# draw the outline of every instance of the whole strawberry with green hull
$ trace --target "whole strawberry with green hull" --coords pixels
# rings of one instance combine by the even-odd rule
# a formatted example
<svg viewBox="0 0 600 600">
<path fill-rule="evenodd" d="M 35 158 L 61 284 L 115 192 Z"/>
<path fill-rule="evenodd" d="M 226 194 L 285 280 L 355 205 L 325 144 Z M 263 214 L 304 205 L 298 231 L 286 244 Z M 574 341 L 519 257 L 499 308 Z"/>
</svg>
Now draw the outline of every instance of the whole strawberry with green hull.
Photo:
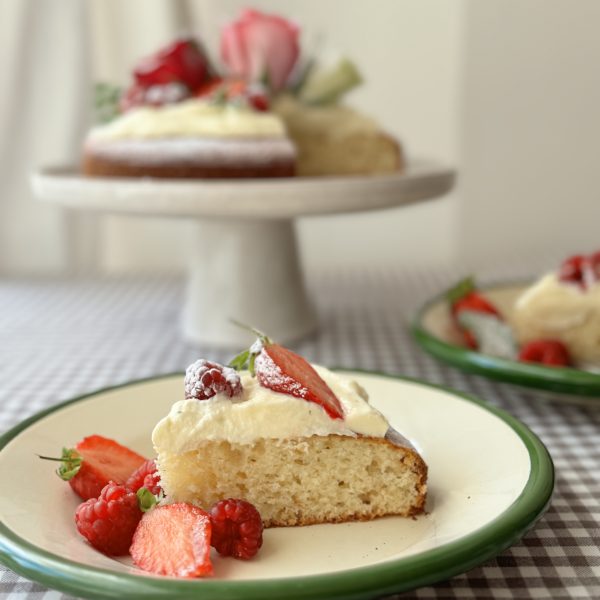
<svg viewBox="0 0 600 600">
<path fill-rule="evenodd" d="M 146 462 L 146 458 L 113 440 L 99 435 L 93 435 L 85 438 L 76 444 L 74 448 L 63 448 L 62 458 L 39 457 L 43 459 L 58 461 L 62 463 L 56 472 L 62 480 L 68 481 L 74 492 L 84 500 L 91 498 L 97 498 L 104 487 L 110 482 L 118 484 L 124 484 L 133 472 Z"/>
<path fill-rule="evenodd" d="M 461 326 L 458 320 L 458 315 L 464 311 L 469 311 L 488 314 L 502 320 L 502 316 L 496 307 L 482 295 L 478 291 L 472 278 L 465 278 L 445 294 L 450 306 L 451 312 L 455 322 L 459 327 L 466 345 L 473 349 L 477 349 L 478 345 L 474 334 L 469 330 Z"/>
</svg>

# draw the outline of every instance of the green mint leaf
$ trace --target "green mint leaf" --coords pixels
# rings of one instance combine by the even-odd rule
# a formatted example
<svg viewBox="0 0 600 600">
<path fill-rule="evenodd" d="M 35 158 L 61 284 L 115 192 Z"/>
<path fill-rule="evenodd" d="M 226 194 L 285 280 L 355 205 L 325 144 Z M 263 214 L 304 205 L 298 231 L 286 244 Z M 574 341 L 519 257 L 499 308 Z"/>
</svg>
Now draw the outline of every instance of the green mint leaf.
<svg viewBox="0 0 600 600">
<path fill-rule="evenodd" d="M 248 367 L 248 369 L 252 377 L 256 376 L 255 375 L 255 361 L 257 354 L 253 353 L 250 353 L 250 357 Z"/>
<path fill-rule="evenodd" d="M 108 123 L 120 114 L 119 104 L 122 92 L 121 88 L 112 84 L 102 83 L 97 83 L 94 87 L 94 111 L 96 123 Z"/>
<path fill-rule="evenodd" d="M 467 310 L 459 312 L 457 319 L 461 326 L 470 331 L 474 335 L 478 345 L 478 349 L 481 353 L 501 358 L 516 360 L 518 353 L 518 348 L 511 329 L 507 323 L 495 316 L 490 314 Z"/>
<path fill-rule="evenodd" d="M 141 486 L 136 493 L 140 510 L 145 513 L 152 509 L 157 503 L 157 499 L 155 495 L 150 492 L 147 488 Z"/>
<path fill-rule="evenodd" d="M 445 296 L 450 305 L 453 305 L 468 294 L 476 289 L 474 278 L 471 276 L 468 277 L 460 281 L 445 293 Z"/>
<path fill-rule="evenodd" d="M 249 350 L 245 350 L 229 361 L 228 366 L 233 368 L 238 371 L 243 370 L 247 367 L 249 358 L 250 352 Z"/>
</svg>

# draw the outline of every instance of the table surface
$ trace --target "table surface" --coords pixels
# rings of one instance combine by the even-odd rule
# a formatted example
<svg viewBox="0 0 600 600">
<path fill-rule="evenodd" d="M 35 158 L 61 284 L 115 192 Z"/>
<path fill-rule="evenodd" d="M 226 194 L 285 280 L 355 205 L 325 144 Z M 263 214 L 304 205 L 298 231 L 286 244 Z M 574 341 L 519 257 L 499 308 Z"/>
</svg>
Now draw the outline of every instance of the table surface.
<svg viewBox="0 0 600 600">
<path fill-rule="evenodd" d="M 465 274 L 456 268 L 405 271 L 339 270 L 310 275 L 309 286 L 316 304 L 320 325 L 319 335 L 296 344 L 295 349 L 317 363 L 334 366 L 380 370 L 443 384 L 474 394 L 508 411 L 528 425 L 546 443 L 556 466 L 556 489 L 549 511 L 519 543 L 483 565 L 443 583 L 402 594 L 401 598 L 495 598 L 600 598 L 600 409 L 543 401 L 533 393 L 527 393 L 446 367 L 425 355 L 411 339 L 408 329 L 409 318 L 421 303 Z M 52 279 L 0 279 L 0 433 L 31 414 L 55 403 L 94 389 L 182 369 L 201 355 L 225 361 L 231 353 L 187 345 L 179 337 L 179 309 L 183 294 L 183 280 L 175 277 Z M 28 598 L 60 599 L 68 597 L 22 578 L 0 565 L 0 599 L 14 600 Z M 486 280 L 520 277 L 537 271 L 520 263 L 517 268 L 486 269 Z"/>
</svg>

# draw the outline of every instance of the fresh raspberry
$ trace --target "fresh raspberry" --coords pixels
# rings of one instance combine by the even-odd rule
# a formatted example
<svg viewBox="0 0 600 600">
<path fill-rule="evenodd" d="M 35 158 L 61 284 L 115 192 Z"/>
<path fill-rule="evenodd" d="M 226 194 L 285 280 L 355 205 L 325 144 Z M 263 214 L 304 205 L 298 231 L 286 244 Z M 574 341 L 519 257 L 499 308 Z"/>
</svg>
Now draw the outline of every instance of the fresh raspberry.
<svg viewBox="0 0 600 600">
<path fill-rule="evenodd" d="M 523 346 L 519 354 L 519 360 L 526 362 L 530 362 L 541 363 L 550 366 L 569 366 L 572 362 L 567 348 L 561 341 L 555 340 L 536 340 L 528 343 Z"/>
<path fill-rule="evenodd" d="M 187 368 L 184 382 L 185 392 L 185 397 L 188 399 L 194 398 L 200 400 L 205 400 L 214 396 L 219 393 L 224 393 L 230 398 L 242 392 L 241 380 L 237 372 L 233 368 L 224 366 L 218 363 L 208 361 L 204 359 L 199 359 Z"/>
<path fill-rule="evenodd" d="M 130 552 L 134 562 L 139 568 L 156 574 L 190 578 L 213 574 L 210 557 L 211 535 L 211 523 L 208 513 L 197 507 L 184 502 L 157 506 L 144 514 L 134 534 Z"/>
<path fill-rule="evenodd" d="M 157 496 L 161 494 L 162 490 L 160 483 L 160 475 L 156 470 L 155 472 L 147 474 L 143 482 L 143 487 L 149 490 L 153 495 Z"/>
<path fill-rule="evenodd" d="M 124 486 L 111 482 L 102 489 L 97 499 L 89 499 L 79 505 L 74 516 L 77 529 L 82 536 L 86 538 L 93 547 L 107 555 L 118 556 L 127 554 L 135 531 L 142 516 L 142 512 L 139 507 L 136 494 Z"/>
<path fill-rule="evenodd" d="M 239 499 L 226 499 L 218 502 L 211 508 L 210 513 L 212 528 L 212 545 L 219 554 L 246 560 L 252 558 L 258 551 L 262 545 L 263 522 L 257 509 L 249 502 Z"/>
<path fill-rule="evenodd" d="M 586 256 L 581 255 L 576 255 L 564 260 L 559 269 L 558 277 L 561 281 L 577 283 L 582 285 L 583 279 L 583 268 Z"/>
<path fill-rule="evenodd" d="M 146 486 L 144 484 L 146 476 L 156 473 L 157 469 L 156 463 L 154 459 L 151 459 L 146 461 L 130 475 L 125 484 L 129 489 L 136 493 L 139 488 Z"/>
</svg>

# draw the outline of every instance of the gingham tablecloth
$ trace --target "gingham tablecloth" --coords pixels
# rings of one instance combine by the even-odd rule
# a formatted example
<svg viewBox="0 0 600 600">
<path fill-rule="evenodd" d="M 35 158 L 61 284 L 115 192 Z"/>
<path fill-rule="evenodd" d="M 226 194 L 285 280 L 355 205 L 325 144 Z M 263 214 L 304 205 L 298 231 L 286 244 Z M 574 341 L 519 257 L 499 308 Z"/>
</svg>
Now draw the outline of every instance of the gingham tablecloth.
<svg viewBox="0 0 600 600">
<path fill-rule="evenodd" d="M 472 393 L 512 413 L 536 432 L 551 452 L 556 468 L 556 491 L 549 511 L 522 541 L 485 564 L 445 582 L 404 594 L 402 598 L 488 599 L 513 598 L 525 599 L 600 598 L 600 409 L 544 402 L 534 396 L 447 367 L 426 356 L 412 341 L 407 325 L 411 314 L 426 299 L 455 281 L 461 273 L 448 269 L 400 272 L 354 271 L 313 274 L 308 280 L 320 320 L 320 334 L 297 345 L 296 349 L 310 359 L 323 364 L 379 370 L 419 378 Z M 180 370 L 202 354 L 224 361 L 230 354 L 207 348 L 194 348 L 182 341 L 177 328 L 184 281 L 176 278 L 113 278 L 73 280 L 0 280 L 0 433 L 33 413 L 72 396 L 135 379 Z M 67 598 L 63 594 L 43 588 L 0 566 L 0 596 L 1 600 Z M 516 269 L 485 270 L 489 279 L 519 276 L 536 270 L 522 265 Z M 4 481 L 1 493 L 9 493 Z"/>
</svg>

